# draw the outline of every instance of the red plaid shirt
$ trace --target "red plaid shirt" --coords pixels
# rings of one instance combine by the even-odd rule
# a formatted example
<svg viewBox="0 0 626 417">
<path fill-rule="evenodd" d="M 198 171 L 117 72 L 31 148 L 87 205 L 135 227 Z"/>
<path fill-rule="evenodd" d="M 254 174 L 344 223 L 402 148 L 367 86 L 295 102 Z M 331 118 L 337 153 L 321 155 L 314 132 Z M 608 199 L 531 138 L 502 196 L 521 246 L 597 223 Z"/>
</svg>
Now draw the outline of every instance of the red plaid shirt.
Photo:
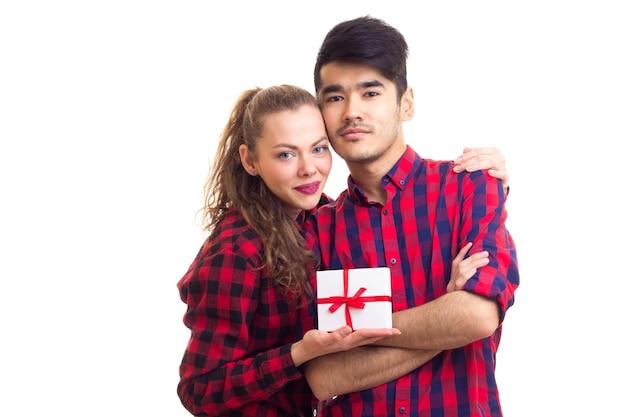
<svg viewBox="0 0 626 417">
<path fill-rule="evenodd" d="M 180 379 L 178 394 L 184 406 L 195 416 L 223 415 L 235 416 L 311 416 L 312 394 L 303 375 L 291 360 L 291 345 L 302 332 L 300 326 L 311 328 L 314 323 L 306 308 L 297 309 L 270 280 L 262 268 L 264 261 L 262 242 L 237 211 L 231 210 L 218 227 L 213 238 L 207 241 L 185 275 L 178 283 L 181 298 L 188 306 L 183 322 L 192 332 L 180 366 Z"/>
<path fill-rule="evenodd" d="M 446 293 L 453 259 L 463 245 L 472 240 L 472 252 L 487 250 L 490 254 L 490 262 L 465 284 L 464 290 L 483 295 L 498 302 L 502 318 L 514 301 L 514 290 L 518 287 L 519 279 L 515 245 L 504 224 L 507 214 L 504 207 L 505 195 L 500 182 L 483 171 L 457 174 L 452 172 L 452 162 L 423 159 L 408 147 L 405 154 L 381 181 L 389 199 L 384 206 L 369 203 L 359 188 L 350 180 L 348 190 L 344 191 L 335 202 L 318 210 L 306 225 L 308 242 L 320 253 L 322 269 L 336 269 L 386 266 L 391 268 L 393 308 L 397 311 L 424 304 Z M 502 416 L 495 378 L 495 358 L 501 334 L 500 326 L 491 337 L 476 341 L 462 348 L 445 351 L 415 371 L 394 381 L 372 389 L 341 396 L 328 403 L 323 414 L 330 416 L 360 416 L 385 417 L 394 415 L 423 417 L 482 416 Z"/>
</svg>

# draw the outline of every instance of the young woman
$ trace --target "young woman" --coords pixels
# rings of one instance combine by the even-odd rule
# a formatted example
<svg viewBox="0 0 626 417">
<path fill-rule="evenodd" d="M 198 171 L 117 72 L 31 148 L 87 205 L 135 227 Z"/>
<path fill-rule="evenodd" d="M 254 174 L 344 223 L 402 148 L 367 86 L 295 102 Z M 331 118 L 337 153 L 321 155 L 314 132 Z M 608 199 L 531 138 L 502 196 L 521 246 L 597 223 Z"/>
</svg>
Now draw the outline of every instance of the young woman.
<svg viewBox="0 0 626 417">
<path fill-rule="evenodd" d="M 400 333 L 395 329 L 362 329 L 354 332 L 346 325 L 332 332 L 309 330 L 299 341 L 296 336 L 302 328 L 312 328 L 314 321 L 306 307 L 312 296 L 310 277 L 314 271 L 311 254 L 306 248 L 300 229 L 301 223 L 312 210 L 330 199 L 322 193 L 332 164 L 325 126 L 315 98 L 305 90 L 294 86 L 282 85 L 246 91 L 240 97 L 223 132 L 204 191 L 203 225 L 208 237 L 187 272 L 177 284 L 181 297 L 188 307 L 183 322 L 192 332 L 180 368 L 179 397 L 189 412 L 197 416 L 228 414 L 242 416 L 290 416 L 311 415 L 314 399 L 300 367 L 305 362 L 319 356 L 374 342 Z M 464 260 L 465 248 L 459 255 L 452 282 L 463 281 L 487 262 L 486 253 L 478 253 Z M 497 151 L 493 159 L 500 175 L 507 175 Z"/>
</svg>

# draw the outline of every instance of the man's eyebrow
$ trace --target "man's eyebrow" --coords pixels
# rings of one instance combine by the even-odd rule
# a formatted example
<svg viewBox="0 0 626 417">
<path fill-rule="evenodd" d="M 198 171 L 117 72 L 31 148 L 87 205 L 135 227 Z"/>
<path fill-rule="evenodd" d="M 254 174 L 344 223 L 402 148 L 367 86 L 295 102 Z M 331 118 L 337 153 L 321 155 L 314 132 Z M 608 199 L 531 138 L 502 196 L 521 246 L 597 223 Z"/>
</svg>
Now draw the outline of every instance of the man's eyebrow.
<svg viewBox="0 0 626 417">
<path fill-rule="evenodd" d="M 340 85 L 336 84 L 335 84 L 324 87 L 321 91 L 321 94 L 324 95 L 330 93 L 334 93 L 342 91 L 343 89 Z"/>
<path fill-rule="evenodd" d="M 384 88 L 384 84 L 378 80 L 370 80 L 372 81 L 367 81 L 357 84 L 357 88 L 360 89 L 365 89 L 373 87 L 380 87 Z"/>
<path fill-rule="evenodd" d="M 357 84 L 357 89 L 365 89 L 375 87 L 380 88 L 384 88 L 384 84 L 378 80 L 368 80 L 370 81 L 365 81 Z M 337 84 L 333 84 L 325 87 L 321 90 L 321 94 L 324 95 L 331 93 L 335 93 L 343 91 L 344 89 L 343 87 Z"/>
</svg>

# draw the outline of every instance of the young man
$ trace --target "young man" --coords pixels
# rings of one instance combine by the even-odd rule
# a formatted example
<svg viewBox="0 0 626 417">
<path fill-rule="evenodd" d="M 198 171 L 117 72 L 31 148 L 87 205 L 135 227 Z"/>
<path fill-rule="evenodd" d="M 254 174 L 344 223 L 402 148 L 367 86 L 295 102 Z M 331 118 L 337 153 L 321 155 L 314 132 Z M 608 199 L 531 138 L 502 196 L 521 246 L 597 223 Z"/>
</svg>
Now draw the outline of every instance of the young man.
<svg viewBox="0 0 626 417">
<path fill-rule="evenodd" d="M 402 34 L 382 21 L 367 16 L 340 23 L 328 33 L 319 51 L 314 74 L 315 88 L 331 143 L 337 154 L 345 160 L 350 171 L 349 187 L 331 204 L 318 210 L 306 225 L 308 241 L 320 257 L 320 269 L 340 269 L 387 266 L 392 270 L 393 327 L 401 329 L 402 335 L 382 340 L 379 347 L 369 346 L 318 358 L 306 364 L 306 376 L 317 398 L 327 401 L 321 413 L 331 416 L 502 416 L 495 376 L 495 357 L 506 311 L 513 303 L 519 280 L 515 245 L 506 228 L 505 192 L 501 182 L 484 171 L 454 173 L 452 162 L 424 159 L 405 144 L 402 122 L 413 119 L 414 95 L 406 80 L 407 45 Z M 454 257 L 467 242 L 474 244 L 470 253 L 487 250 L 490 260 L 463 287 L 463 291 L 446 292 Z"/>
</svg>

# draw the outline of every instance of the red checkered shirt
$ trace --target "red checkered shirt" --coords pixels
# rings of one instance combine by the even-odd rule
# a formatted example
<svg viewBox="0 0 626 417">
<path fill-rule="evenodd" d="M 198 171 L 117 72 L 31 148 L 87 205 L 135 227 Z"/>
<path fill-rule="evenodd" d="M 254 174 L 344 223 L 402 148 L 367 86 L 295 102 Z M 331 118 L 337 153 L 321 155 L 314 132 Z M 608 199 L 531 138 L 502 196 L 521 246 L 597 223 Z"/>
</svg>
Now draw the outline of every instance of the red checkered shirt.
<svg viewBox="0 0 626 417">
<path fill-rule="evenodd" d="M 231 210 L 218 226 L 213 238 L 206 242 L 184 276 L 178 283 L 181 298 L 188 306 L 183 322 L 192 332 L 180 366 L 180 379 L 178 394 L 184 406 L 195 416 L 310 416 L 313 398 L 304 376 L 291 360 L 291 345 L 302 332 L 300 326 L 312 327 L 313 320 L 306 307 L 297 309 L 271 281 L 263 269 L 264 261 L 262 242 L 237 211 Z"/>
<path fill-rule="evenodd" d="M 321 269 L 337 269 L 385 266 L 391 268 L 393 309 L 399 311 L 424 304 L 446 293 L 452 262 L 459 249 L 469 241 L 473 242 L 472 252 L 488 250 L 491 261 L 465 284 L 464 290 L 483 295 L 496 301 L 501 309 L 501 319 L 514 301 L 514 292 L 519 284 L 516 248 L 504 224 L 507 214 L 504 207 L 505 195 L 501 182 L 482 171 L 457 174 L 452 171 L 453 162 L 423 159 L 408 146 L 405 154 L 381 181 L 387 193 L 386 205 L 370 204 L 361 190 L 350 179 L 348 189 L 341 194 L 334 203 L 321 208 L 311 216 L 305 226 L 309 242 L 321 258 Z M 476 341 L 462 348 L 445 351 L 413 372 L 396 380 L 372 389 L 340 396 L 326 405 L 323 414 L 330 416 L 370 416 L 374 417 L 403 416 L 428 417 L 477 416 L 501 416 L 498 391 L 495 380 L 495 358 L 501 335 L 501 325 L 491 337 Z"/>
</svg>

